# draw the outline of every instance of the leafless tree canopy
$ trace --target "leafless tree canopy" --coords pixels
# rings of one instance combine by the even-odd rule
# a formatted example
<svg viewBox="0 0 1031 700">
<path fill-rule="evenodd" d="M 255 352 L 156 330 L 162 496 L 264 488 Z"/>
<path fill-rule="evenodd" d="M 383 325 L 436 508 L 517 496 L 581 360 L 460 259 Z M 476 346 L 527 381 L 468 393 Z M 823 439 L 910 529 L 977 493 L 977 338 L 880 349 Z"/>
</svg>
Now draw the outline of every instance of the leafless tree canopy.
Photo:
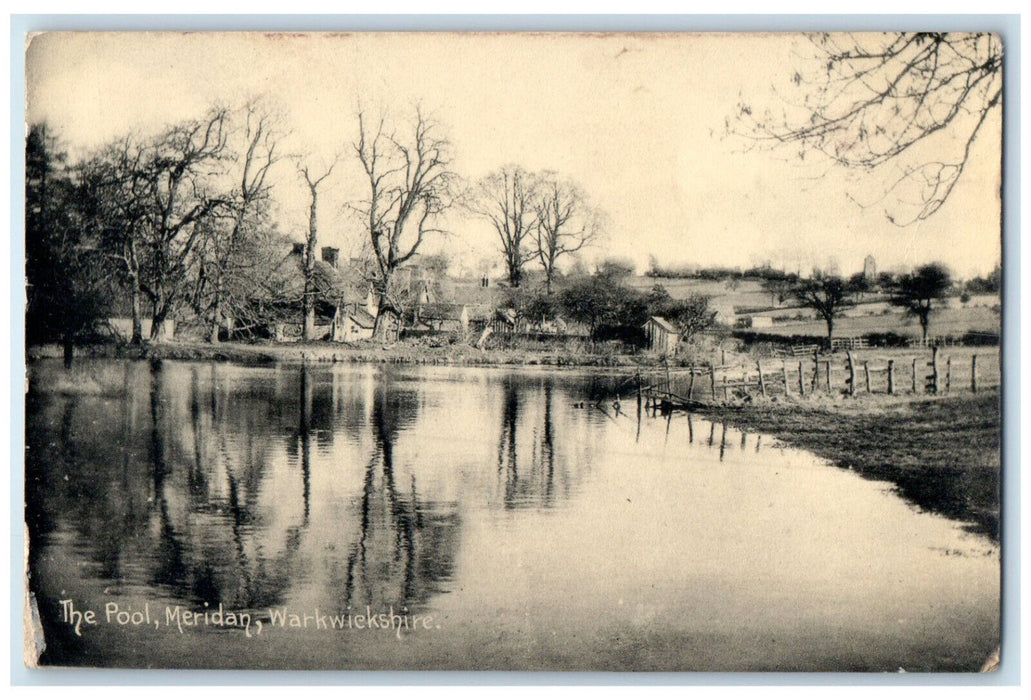
<svg viewBox="0 0 1031 700">
<path fill-rule="evenodd" d="M 545 272 L 548 293 L 550 293 L 557 262 L 563 257 L 576 252 L 595 241 L 602 233 L 602 216 L 600 211 L 593 208 L 580 188 L 575 184 L 549 173 L 544 176 L 540 184 L 536 207 L 536 242 L 535 252 Z"/>
<path fill-rule="evenodd" d="M 973 145 L 989 116 L 1001 106 L 1003 49 L 999 36 L 987 33 L 852 33 L 812 35 L 813 58 L 791 76 L 796 99 L 784 95 L 784 111 L 778 115 L 768 109 L 757 115 L 750 104 L 740 103 L 735 120 L 727 119 L 728 131 L 741 130 L 759 143 L 796 148 L 801 159 L 816 151 L 841 166 L 884 174 L 884 195 L 876 201 L 892 198 L 885 214 L 895 223 L 905 224 L 928 218 L 944 204 L 964 172 Z"/>
<path fill-rule="evenodd" d="M 528 245 L 538 224 L 537 213 L 539 191 L 536 177 L 519 166 L 509 165 L 487 175 L 478 182 L 468 204 L 474 213 L 488 220 L 496 232 L 511 286 L 518 287 L 521 283 L 523 266 L 535 254 Z"/>
<path fill-rule="evenodd" d="M 398 317 L 401 311 L 390 299 L 391 279 L 396 269 L 415 255 L 427 236 L 445 233 L 439 226 L 440 216 L 453 204 L 455 176 L 451 169 L 451 145 L 442 132 L 442 128 L 417 107 L 409 122 L 395 128 L 383 117 L 375 119 L 361 109 L 358 115 L 359 133 L 354 149 L 368 182 L 367 198 L 355 205 L 365 221 L 377 272 L 375 283 L 380 300 L 379 314 L 376 321 L 376 332 L 379 337 L 386 331 L 385 316 Z"/>
<path fill-rule="evenodd" d="M 246 323 L 250 306 L 249 292 L 261 279 L 253 277 L 256 270 L 267 270 L 270 262 L 263 253 L 273 247 L 258 242 L 272 227 L 268 217 L 271 186 L 267 182 L 268 174 L 280 158 L 277 148 L 280 134 L 275 127 L 276 119 L 272 112 L 255 102 L 250 102 L 236 115 L 242 123 L 231 136 L 233 151 L 241 154 L 234 158 L 237 181 L 229 196 L 230 205 L 222 223 L 207 240 L 203 253 L 195 305 L 200 316 L 208 318 L 211 328 L 210 342 L 218 342 L 219 328 L 229 319 L 238 319 Z"/>
</svg>

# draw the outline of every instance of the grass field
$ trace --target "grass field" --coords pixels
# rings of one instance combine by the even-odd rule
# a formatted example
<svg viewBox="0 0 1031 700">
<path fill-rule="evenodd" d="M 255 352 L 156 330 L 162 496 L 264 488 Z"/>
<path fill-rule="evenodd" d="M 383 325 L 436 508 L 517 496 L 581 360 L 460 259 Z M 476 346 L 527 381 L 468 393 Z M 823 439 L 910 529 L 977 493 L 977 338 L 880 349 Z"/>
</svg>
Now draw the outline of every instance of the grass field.
<svg viewBox="0 0 1031 700">
<path fill-rule="evenodd" d="M 1001 326 L 1001 316 L 991 309 L 984 307 L 946 308 L 932 314 L 928 330 L 929 336 L 960 336 L 971 331 L 998 333 Z M 921 338 L 921 327 L 916 318 L 902 313 L 895 312 L 881 315 L 849 317 L 845 315 L 835 320 L 834 337 L 860 336 L 869 333 L 882 333 L 891 332 L 914 338 Z M 776 324 L 769 328 L 755 329 L 765 333 L 780 335 L 808 335 L 826 337 L 826 322 L 813 320 L 805 322 Z"/>
<path fill-rule="evenodd" d="M 657 284 L 662 285 L 673 298 L 682 299 L 695 293 L 710 296 L 712 308 L 727 311 L 734 309 L 770 307 L 775 301 L 757 280 L 742 280 L 735 283 L 694 279 L 667 279 L 639 276 L 628 279 L 628 285 L 645 293 Z M 943 303 L 943 308 L 932 313 L 929 331 L 930 336 L 960 336 L 970 331 L 998 333 L 1001 326 L 1001 315 L 992 309 L 989 295 L 981 295 L 968 307 L 959 306 L 956 298 Z M 887 304 L 881 303 L 873 315 L 864 315 L 862 311 L 868 307 L 862 305 L 845 311 L 835 322 L 835 337 L 860 336 L 867 333 L 883 333 L 892 332 L 913 338 L 921 338 L 921 330 L 918 320 L 894 308 L 882 313 Z M 758 332 L 779 335 L 805 335 L 826 337 L 826 325 L 810 309 L 794 308 L 789 304 L 771 313 L 775 315 L 791 316 L 804 315 L 808 320 L 775 323 L 772 327 L 754 328 Z"/>
</svg>

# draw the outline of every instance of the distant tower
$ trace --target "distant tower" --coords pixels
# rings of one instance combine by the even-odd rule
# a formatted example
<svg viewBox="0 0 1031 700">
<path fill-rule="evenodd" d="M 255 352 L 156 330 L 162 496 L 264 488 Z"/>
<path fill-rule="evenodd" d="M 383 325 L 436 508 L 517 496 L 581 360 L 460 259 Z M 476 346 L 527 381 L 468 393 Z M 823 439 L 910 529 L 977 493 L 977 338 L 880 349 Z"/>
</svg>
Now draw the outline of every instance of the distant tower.
<svg viewBox="0 0 1031 700">
<path fill-rule="evenodd" d="M 863 274 L 865 281 L 873 281 L 876 277 L 876 261 L 872 255 L 869 255 L 864 259 Z"/>
</svg>

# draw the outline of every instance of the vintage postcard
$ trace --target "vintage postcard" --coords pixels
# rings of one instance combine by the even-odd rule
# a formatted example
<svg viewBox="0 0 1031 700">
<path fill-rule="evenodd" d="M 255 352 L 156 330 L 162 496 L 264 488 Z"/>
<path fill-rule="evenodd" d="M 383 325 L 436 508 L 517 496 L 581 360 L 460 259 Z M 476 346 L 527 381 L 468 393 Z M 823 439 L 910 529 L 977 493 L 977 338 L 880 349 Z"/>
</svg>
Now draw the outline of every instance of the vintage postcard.
<svg viewBox="0 0 1031 700">
<path fill-rule="evenodd" d="M 975 672 L 995 669 L 1000 659 L 1000 513 L 1003 39 L 993 33 L 294 33 L 47 32 L 26 40 L 25 238 L 27 387 L 25 397 L 25 663 L 32 668 L 619 671 Z"/>
</svg>

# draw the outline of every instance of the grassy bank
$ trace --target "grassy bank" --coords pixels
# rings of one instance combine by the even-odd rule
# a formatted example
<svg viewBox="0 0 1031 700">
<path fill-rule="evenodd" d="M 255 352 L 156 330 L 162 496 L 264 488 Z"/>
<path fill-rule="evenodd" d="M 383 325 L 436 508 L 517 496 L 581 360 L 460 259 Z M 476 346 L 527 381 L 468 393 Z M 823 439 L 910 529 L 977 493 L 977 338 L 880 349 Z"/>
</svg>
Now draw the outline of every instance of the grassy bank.
<svg viewBox="0 0 1031 700">
<path fill-rule="evenodd" d="M 530 348 L 490 348 L 482 350 L 463 343 L 432 345 L 417 341 L 382 344 L 370 341 L 354 345 L 328 342 L 292 343 L 248 343 L 230 342 L 215 344 L 203 342 L 176 341 L 172 342 L 145 343 L 142 347 L 113 343 L 76 347 L 75 357 L 230 361 L 249 364 L 285 362 L 346 363 L 372 363 L 469 366 L 550 366 L 632 368 L 646 364 L 658 364 L 658 358 L 644 354 L 620 354 L 603 350 L 594 352 L 560 347 L 545 350 Z M 62 349 L 54 344 L 28 348 L 28 359 L 62 358 Z"/>
<path fill-rule="evenodd" d="M 904 497 L 922 509 L 968 522 L 971 529 L 999 540 L 1001 415 L 998 390 L 984 393 L 945 397 L 866 397 L 851 401 L 787 400 L 712 407 L 706 411 L 709 417 L 743 429 L 774 435 L 788 445 L 806 449 L 839 465 L 854 470 L 868 478 L 892 481 Z"/>
</svg>

